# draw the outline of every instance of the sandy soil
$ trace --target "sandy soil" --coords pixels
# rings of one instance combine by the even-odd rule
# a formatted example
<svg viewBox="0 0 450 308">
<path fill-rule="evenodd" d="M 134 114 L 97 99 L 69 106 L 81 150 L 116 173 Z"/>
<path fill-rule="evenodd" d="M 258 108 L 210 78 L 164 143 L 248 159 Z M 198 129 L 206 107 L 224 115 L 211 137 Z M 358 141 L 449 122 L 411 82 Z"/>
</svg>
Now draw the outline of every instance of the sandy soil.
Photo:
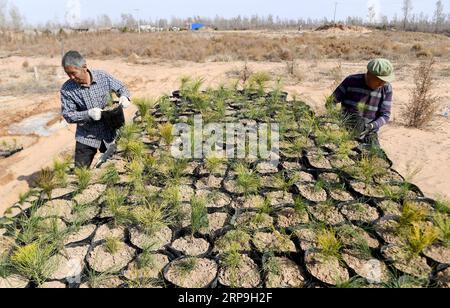
<svg viewBox="0 0 450 308">
<path fill-rule="evenodd" d="M 0 214 L 18 200 L 18 194 L 28 191 L 30 178 L 43 167 L 50 165 L 59 154 L 73 151 L 75 126 L 61 123 L 59 93 L 54 90 L 55 83 L 58 87 L 67 79 L 58 67 L 59 59 L 53 58 L 27 58 L 14 56 L 0 59 L 0 84 L 15 84 L 19 86 L 10 93 L 0 92 L 0 138 L 15 138 L 26 147 L 23 151 L 9 158 L 0 160 Z M 395 93 L 392 122 L 383 129 L 380 135 L 381 144 L 395 164 L 394 168 L 406 176 L 418 170 L 412 182 L 418 185 L 429 196 L 443 195 L 450 198 L 450 120 L 438 115 L 430 128 L 426 130 L 409 129 L 400 125 L 402 107 L 408 102 L 412 86 L 412 74 L 417 63 L 409 64 L 396 62 L 398 80 L 393 83 Z M 237 76 L 244 66 L 244 62 L 218 62 L 194 63 L 181 61 L 172 63 L 147 60 L 134 59 L 130 62 L 126 59 L 111 59 L 107 60 L 89 60 L 88 65 L 95 69 L 104 69 L 123 81 L 129 86 L 135 96 L 144 96 L 155 97 L 168 93 L 178 88 L 181 76 L 202 77 L 205 81 L 205 86 L 228 83 Z M 342 71 L 340 75 L 333 72 L 339 64 L 337 60 L 305 61 L 298 60 L 296 76 L 287 76 L 286 63 L 248 63 L 249 68 L 253 71 L 268 71 L 273 76 L 283 76 L 285 89 L 291 94 L 299 96 L 319 112 L 323 111 L 324 98 L 332 92 L 334 82 L 347 75 L 364 71 L 366 62 L 341 62 Z M 50 136 L 28 135 L 9 135 L 10 127 L 34 115 L 47 114 L 51 112 L 57 113 L 49 122 L 46 128 L 58 128 L 52 131 Z M 450 73 L 450 62 L 443 63 L 438 60 L 436 75 L 437 79 L 434 94 L 440 97 L 440 113 L 450 104 Z M 20 94 L 20 86 L 35 82 L 34 71 L 30 67 L 39 66 L 40 81 L 50 79 L 54 83 L 41 93 Z M 135 110 L 134 106 L 126 111 L 129 118 L 134 114 Z M 26 69 L 22 63 L 29 62 Z"/>
</svg>

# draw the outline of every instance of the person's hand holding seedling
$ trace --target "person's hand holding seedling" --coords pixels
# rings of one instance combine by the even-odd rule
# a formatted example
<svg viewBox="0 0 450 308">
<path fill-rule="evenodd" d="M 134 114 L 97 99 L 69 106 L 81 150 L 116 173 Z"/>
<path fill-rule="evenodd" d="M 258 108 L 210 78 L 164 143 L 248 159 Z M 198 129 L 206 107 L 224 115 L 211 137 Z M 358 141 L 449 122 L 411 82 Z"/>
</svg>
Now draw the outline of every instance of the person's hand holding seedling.
<svg viewBox="0 0 450 308">
<path fill-rule="evenodd" d="M 123 106 L 122 107 L 126 109 L 127 108 L 131 105 L 131 103 L 128 97 L 125 96 L 121 96 L 119 100 L 119 104 Z"/>
<path fill-rule="evenodd" d="M 102 116 L 102 109 L 98 108 L 93 108 L 88 110 L 88 114 L 91 119 L 95 121 L 100 121 Z"/>
<path fill-rule="evenodd" d="M 376 128 L 374 123 L 367 123 L 369 124 L 365 124 L 365 126 L 364 130 L 360 135 L 360 139 L 363 139 L 368 135 L 373 132 Z"/>
</svg>

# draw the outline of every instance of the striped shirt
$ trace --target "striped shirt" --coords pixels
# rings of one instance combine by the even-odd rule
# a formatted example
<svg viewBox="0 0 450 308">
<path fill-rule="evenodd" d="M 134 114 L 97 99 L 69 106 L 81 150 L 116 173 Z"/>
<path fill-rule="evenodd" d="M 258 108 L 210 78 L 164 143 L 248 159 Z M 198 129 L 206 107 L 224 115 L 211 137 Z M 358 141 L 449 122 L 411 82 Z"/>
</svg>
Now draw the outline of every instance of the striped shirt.
<svg viewBox="0 0 450 308">
<path fill-rule="evenodd" d="M 119 97 L 124 96 L 130 98 L 130 94 L 125 85 L 104 71 L 93 70 L 89 72 L 92 78 L 92 82 L 90 86 L 82 86 L 71 80 L 66 81 L 60 90 L 62 107 L 62 115 L 69 124 L 77 123 L 76 137 L 76 141 L 89 146 L 97 148 L 101 148 L 102 140 L 106 143 L 112 142 L 116 134 L 115 130 L 108 127 L 101 121 L 93 121 L 88 114 L 88 110 L 94 108 L 104 109 L 108 102 L 111 92 L 115 92 Z"/>
<path fill-rule="evenodd" d="M 390 118 L 393 95 L 392 86 L 388 83 L 379 89 L 373 90 L 366 85 L 365 78 L 365 74 L 358 74 L 347 77 L 333 93 L 335 103 L 341 103 L 342 105 L 343 112 L 362 116 L 366 124 L 371 123 L 375 124 L 377 130 L 387 123 L 388 123 Z"/>
</svg>

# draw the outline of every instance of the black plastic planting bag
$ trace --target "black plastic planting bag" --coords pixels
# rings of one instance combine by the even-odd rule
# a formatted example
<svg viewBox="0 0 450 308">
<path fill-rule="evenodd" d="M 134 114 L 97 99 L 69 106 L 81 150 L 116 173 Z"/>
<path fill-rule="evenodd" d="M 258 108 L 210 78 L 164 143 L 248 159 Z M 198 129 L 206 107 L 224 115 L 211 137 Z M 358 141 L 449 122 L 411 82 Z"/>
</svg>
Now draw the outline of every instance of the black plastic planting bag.
<svg viewBox="0 0 450 308">
<path fill-rule="evenodd" d="M 17 153 L 23 150 L 23 147 L 19 147 L 21 148 L 18 148 L 10 150 L 1 150 L 0 148 L 0 157 L 2 158 L 6 158 L 15 154 L 16 153 Z"/>
<path fill-rule="evenodd" d="M 125 123 L 125 118 L 122 105 L 118 104 L 114 104 L 112 107 L 108 107 L 103 110 L 102 115 L 102 120 L 105 124 L 108 127 L 112 129 L 120 129 Z"/>
</svg>

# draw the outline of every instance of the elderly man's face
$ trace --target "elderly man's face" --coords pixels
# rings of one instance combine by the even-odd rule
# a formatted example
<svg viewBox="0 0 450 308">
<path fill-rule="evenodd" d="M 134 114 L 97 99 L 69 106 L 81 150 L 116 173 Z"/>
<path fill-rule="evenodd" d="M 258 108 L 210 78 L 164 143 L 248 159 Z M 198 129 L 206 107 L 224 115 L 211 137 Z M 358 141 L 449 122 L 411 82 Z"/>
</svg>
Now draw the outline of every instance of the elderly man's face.
<svg viewBox="0 0 450 308">
<path fill-rule="evenodd" d="M 376 76 L 368 72 L 366 75 L 366 83 L 369 88 L 373 90 L 379 89 L 380 88 L 384 86 L 386 82 L 380 79 Z"/>
<path fill-rule="evenodd" d="M 88 84 L 89 82 L 89 73 L 86 66 L 85 66 L 81 68 L 73 66 L 65 66 L 64 69 L 69 78 L 79 84 Z"/>
</svg>

